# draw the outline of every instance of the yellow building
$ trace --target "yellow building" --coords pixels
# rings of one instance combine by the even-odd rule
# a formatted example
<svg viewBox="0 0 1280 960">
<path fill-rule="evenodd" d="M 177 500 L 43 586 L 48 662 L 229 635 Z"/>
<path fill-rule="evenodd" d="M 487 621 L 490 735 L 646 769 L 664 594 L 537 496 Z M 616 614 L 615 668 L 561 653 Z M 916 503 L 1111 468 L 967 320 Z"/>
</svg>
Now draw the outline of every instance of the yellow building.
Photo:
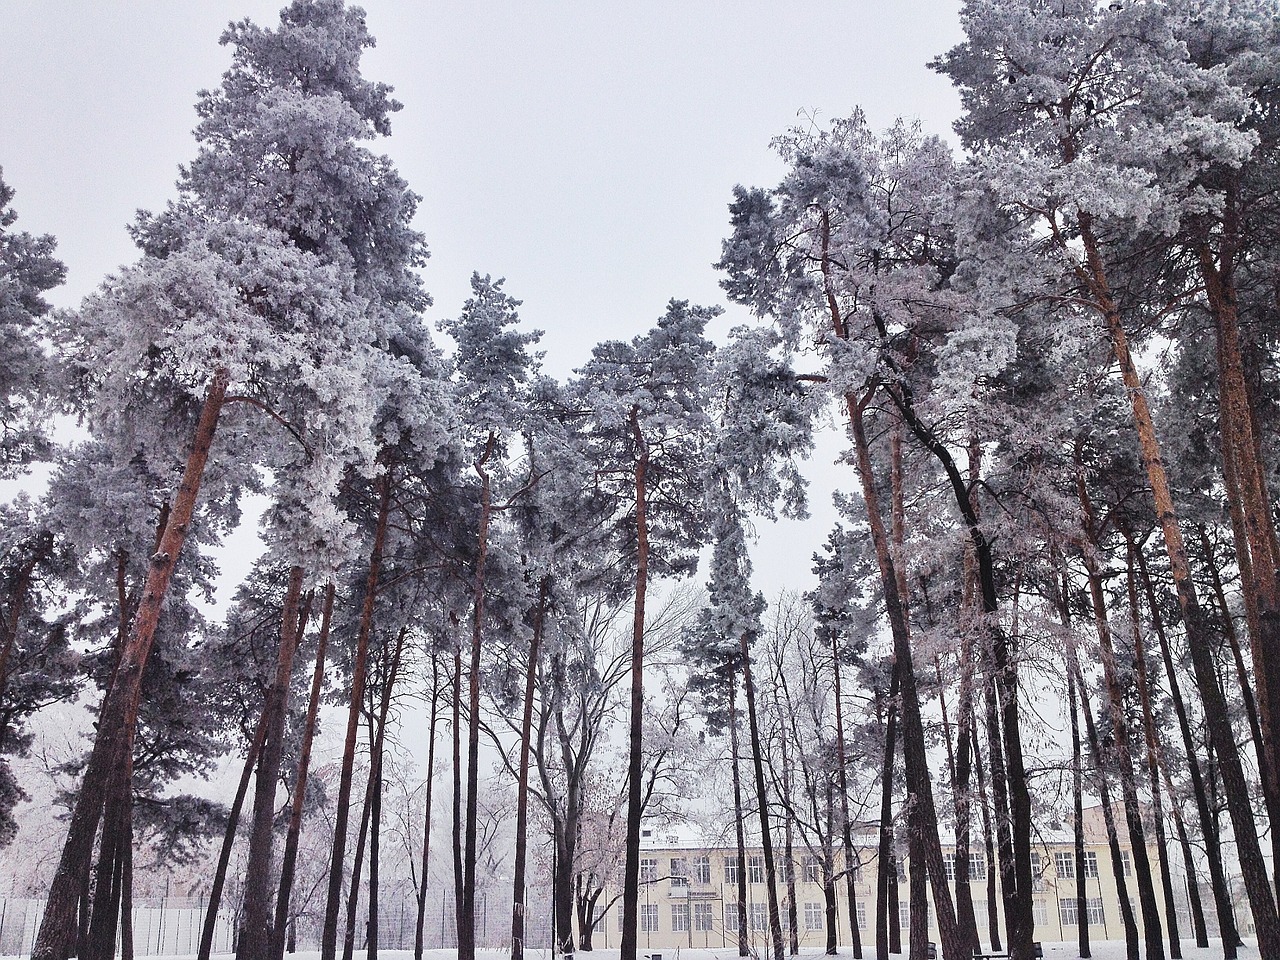
<svg viewBox="0 0 1280 960">
<path fill-rule="evenodd" d="M 639 944 L 642 950 L 726 947 L 736 943 L 738 891 L 740 881 L 746 890 L 748 928 L 755 950 L 767 949 L 768 923 L 764 857 L 759 847 L 747 847 L 746 876 L 739 878 L 736 848 L 701 844 L 647 830 L 641 842 Z M 1044 942 L 1075 940 L 1078 935 L 1074 844 L 1069 830 L 1037 838 L 1033 855 L 1035 939 Z M 1087 808 L 1084 819 L 1085 849 L 1084 868 L 1090 936 L 1096 940 L 1124 938 L 1117 888 L 1100 807 Z M 827 918 L 819 861 L 798 843 L 794 851 L 796 915 L 800 946 L 821 948 L 827 941 Z M 877 851 L 875 834 L 863 831 L 853 839 L 860 866 L 855 867 L 855 906 L 862 946 L 875 946 Z M 980 833 L 975 832 L 970 854 L 970 880 L 980 939 L 988 944 L 987 864 Z M 620 900 L 596 924 L 595 945 L 616 948 L 620 939 L 622 909 Z M 850 945 L 845 880 L 837 880 L 837 943 L 845 949 Z M 900 860 L 898 882 L 900 920 L 905 950 L 909 907 L 908 880 L 910 865 Z M 1127 835 L 1121 824 L 1122 868 L 1140 928 L 1136 886 Z M 786 890 L 782 845 L 776 844 L 778 898 L 785 936 L 787 928 Z M 1185 909 L 1185 884 L 1180 873 L 1173 877 L 1180 917 Z M 948 876 L 953 877 L 954 851 L 943 843 Z M 937 941 L 937 930 L 930 901 L 930 937 Z M 1148 846 L 1153 872 L 1159 870 L 1154 847 Z M 1156 892 L 1163 924 L 1163 902 L 1156 872 Z M 601 902 L 608 902 L 615 894 L 607 890 Z M 842 868 L 843 856 L 837 853 L 837 872 Z"/>
</svg>

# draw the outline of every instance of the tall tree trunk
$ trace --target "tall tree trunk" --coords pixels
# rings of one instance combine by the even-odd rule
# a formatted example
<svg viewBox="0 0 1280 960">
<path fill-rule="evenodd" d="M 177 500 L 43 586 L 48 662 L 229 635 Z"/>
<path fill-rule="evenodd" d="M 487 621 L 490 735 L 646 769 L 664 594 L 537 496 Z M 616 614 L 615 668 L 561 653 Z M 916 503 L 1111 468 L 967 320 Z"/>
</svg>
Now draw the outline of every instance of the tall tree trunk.
<svg viewBox="0 0 1280 960">
<path fill-rule="evenodd" d="M 453 866 L 455 939 L 457 934 L 457 919 L 462 909 L 464 869 L 463 864 L 463 833 L 462 816 L 463 806 L 462 783 L 462 743 L 461 720 L 462 680 L 462 649 L 460 639 L 454 648 L 454 665 L 452 683 L 452 751 L 452 815 L 451 834 Z"/>
<path fill-rule="evenodd" d="M 439 663 L 434 649 L 431 653 L 432 671 L 431 704 L 428 728 L 429 740 L 427 766 L 425 780 L 425 806 L 420 880 L 417 892 L 414 956 L 414 960 L 421 960 L 424 947 L 424 934 L 432 817 L 432 800 L 435 758 L 436 737 L 440 691 Z"/>
<path fill-rule="evenodd" d="M 68 960 L 77 932 L 78 895 L 90 868 L 93 841 L 112 777 L 120 777 L 126 765 L 123 758 L 136 726 L 143 671 L 150 654 L 161 610 L 177 560 L 189 531 L 200 486 L 231 376 L 226 368 L 217 369 L 209 385 L 184 471 L 158 549 L 151 559 L 146 583 L 114 681 L 103 703 L 94 745 L 78 792 L 67 835 L 48 896 L 32 956 L 33 960 Z"/>
<path fill-rule="evenodd" d="M 468 732 L 467 775 L 462 898 L 457 919 L 459 960 L 475 960 L 475 914 L 478 801 L 480 676 L 485 606 L 485 582 L 490 522 L 492 514 L 491 479 L 486 467 L 494 451 L 497 436 L 490 430 L 484 449 L 474 468 L 480 479 L 480 511 L 473 590 L 473 612 L 468 679 Z"/>
<path fill-rule="evenodd" d="M 282 960 L 290 917 L 289 912 L 299 844 L 311 755 L 326 664 L 327 647 L 336 588 L 331 581 L 326 588 L 317 643 L 316 657 L 295 781 L 289 821 L 283 850 L 281 870 L 276 902 L 273 951 L 274 960 Z"/>
<path fill-rule="evenodd" d="M 276 786 L 279 779 L 292 670 L 293 655 L 299 640 L 299 614 L 304 572 L 301 566 L 295 565 L 290 568 L 288 585 L 283 605 L 276 674 L 265 695 L 266 733 L 259 759 L 254 793 L 253 814 L 244 892 L 244 902 L 237 953 L 238 960 L 269 960 L 274 939 L 271 888 L 273 861 Z"/>
<path fill-rule="evenodd" d="M 1199 247 L 1198 258 L 1208 304 L 1216 325 L 1220 420 L 1224 471 L 1233 470 L 1239 489 L 1238 507 L 1243 519 L 1244 539 L 1236 527 L 1236 556 L 1249 556 L 1248 566 L 1241 564 L 1242 579 L 1249 579 L 1257 617 L 1249 623 L 1262 743 L 1258 761 L 1266 806 L 1272 827 L 1273 876 L 1280 890 L 1280 744 L 1277 740 L 1280 717 L 1280 550 L 1260 439 L 1254 433 L 1255 408 L 1249 396 L 1240 333 L 1235 268 L 1242 225 L 1238 191 L 1238 171 L 1228 175 L 1223 214 L 1223 228 L 1216 257 L 1207 241 Z"/>
<path fill-rule="evenodd" d="M 1158 743 L 1151 700 L 1135 572 L 1134 544 L 1126 537 L 1126 581 L 1130 623 L 1135 648 L 1134 653 L 1137 692 L 1140 700 L 1146 749 L 1146 762 L 1151 791 L 1152 817 L 1156 842 L 1156 852 L 1160 875 L 1169 942 L 1170 958 L 1180 960 L 1182 956 L 1175 898 L 1170 870 L 1159 773 Z"/>
<path fill-rule="evenodd" d="M 335 825 L 321 944 L 321 960 L 336 960 L 337 940 L 354 771 L 356 740 L 365 694 L 369 640 L 371 635 L 392 495 L 394 464 L 388 460 L 379 479 L 377 517 L 363 600 L 352 673 L 348 720 L 335 809 Z"/>
<path fill-rule="evenodd" d="M 1083 515 L 1085 541 L 1082 551 L 1088 582 L 1111 722 L 1114 763 L 1119 780 L 1137 885 L 1147 960 L 1164 960 L 1165 955 L 1161 923 L 1137 792 L 1124 695 L 1120 685 L 1105 594 L 1096 556 L 1099 547 L 1093 506 L 1088 493 L 1081 456 L 1082 442 L 1076 446 L 1077 492 Z"/>
<path fill-rule="evenodd" d="M 636 536 L 636 565 L 632 637 L 628 782 L 628 796 L 623 893 L 623 927 L 620 946 L 620 960 L 637 960 L 638 929 L 640 829 L 642 813 L 642 748 L 644 631 L 649 552 L 647 510 L 647 474 L 649 462 L 649 448 L 640 428 L 638 408 L 633 407 L 630 416 L 631 429 L 639 452 L 634 469 Z"/>
<path fill-rule="evenodd" d="M 788 739 L 784 728 L 779 738 L 781 750 L 782 772 L 780 787 L 782 798 L 784 834 L 784 879 L 786 890 L 786 905 L 788 916 L 788 950 L 792 957 L 800 953 L 794 842 L 794 819 L 792 801 L 793 772 L 788 747 Z M 775 700 L 775 707 L 782 717 L 782 705 Z M 846 870 L 852 870 L 852 866 L 846 863 Z M 854 944 L 859 943 L 855 937 Z"/>
<path fill-rule="evenodd" d="M 1087 911 L 1087 901 L 1085 867 L 1085 842 L 1083 816 L 1083 772 L 1081 742 L 1079 726 L 1078 696 L 1073 673 L 1068 669 L 1068 695 L 1073 754 L 1072 759 L 1073 833 L 1076 871 L 1076 891 L 1078 938 L 1078 954 L 1081 960 L 1088 960 L 1091 956 L 1090 933 Z"/>
<path fill-rule="evenodd" d="M 230 859 L 243 806 L 262 745 L 266 735 L 267 721 L 265 711 L 260 717 L 246 755 L 237 789 L 228 817 L 211 887 L 196 960 L 209 960 Z"/>
<path fill-rule="evenodd" d="M 888 954 L 900 952 L 900 944 L 891 935 L 891 923 L 897 924 L 896 902 L 893 907 L 894 915 L 890 916 L 890 891 L 897 884 L 896 872 L 892 860 L 893 832 L 892 803 L 893 777 L 896 734 L 896 704 L 899 687 L 899 674 L 896 662 L 893 667 L 886 707 L 885 740 L 881 773 L 881 805 L 878 840 L 877 873 L 876 944 L 878 960 L 887 960 Z"/>
<path fill-rule="evenodd" d="M 855 867 L 857 859 L 852 840 L 852 827 L 849 808 L 847 765 L 843 716 L 843 696 L 840 667 L 840 654 L 837 644 L 837 633 L 832 631 L 833 694 L 835 705 L 838 792 L 841 806 L 841 829 L 845 871 L 847 910 L 853 956 L 861 960 L 862 954 L 861 940 L 857 922 L 855 884 Z"/>
<path fill-rule="evenodd" d="M 538 599 L 535 609 L 528 653 L 522 716 L 518 782 L 513 889 L 513 911 L 511 933 L 511 960 L 523 960 L 525 935 L 525 885 L 530 758 L 533 723 L 533 708 L 538 662 L 544 625 L 550 580 L 549 573 L 540 579 Z"/>
<path fill-rule="evenodd" d="M 783 960 L 784 951 L 777 895 L 777 876 L 768 811 L 768 798 L 763 769 L 764 763 L 757 715 L 756 702 L 748 634 L 744 631 L 739 636 L 739 647 L 743 673 L 752 750 L 754 773 L 764 861 L 769 929 L 775 960 Z"/>
<path fill-rule="evenodd" d="M 927 869 L 923 869 L 925 853 L 923 839 L 909 826 L 908 846 L 909 854 L 908 862 L 909 868 L 908 880 L 909 900 L 909 941 L 908 954 L 909 960 L 928 960 L 927 955 L 929 927 L 928 916 Z M 908 807 L 908 822 L 913 818 Z"/>
<path fill-rule="evenodd" d="M 1181 692 L 1171 647 L 1165 631 L 1157 597 L 1143 551 L 1139 547 L 1135 556 L 1151 616 L 1152 627 L 1159 643 L 1171 700 L 1178 720 L 1203 839 L 1225 960 L 1236 960 L 1239 938 L 1225 873 L 1220 834 L 1211 816 L 1211 808 L 1198 757 L 1199 753 Z"/>
<path fill-rule="evenodd" d="M 741 958 L 751 954 L 747 925 L 746 868 L 745 839 L 744 825 L 747 811 L 743 808 L 739 759 L 740 755 L 736 703 L 737 680 L 734 671 L 730 669 L 728 679 L 729 726 L 731 745 L 731 771 L 734 797 L 737 870 L 736 898 L 737 902 L 738 954 Z"/>
<path fill-rule="evenodd" d="M 967 732 L 972 716 L 972 665 L 970 640 L 966 631 L 961 639 L 959 697 L 957 727 L 960 732 L 958 743 L 953 745 L 951 726 L 947 717 L 940 663 L 935 660 L 939 681 L 939 697 L 948 755 L 955 758 L 952 764 L 952 787 L 955 816 L 955 873 L 957 921 L 968 956 L 981 951 L 972 896 L 970 869 L 970 780 L 972 769 L 972 753 Z"/>
<path fill-rule="evenodd" d="M 1090 214 L 1080 211 L 1076 217 L 1086 261 L 1078 268 L 1105 320 L 1115 358 L 1132 405 L 1141 459 L 1146 470 L 1178 598 L 1197 685 L 1204 705 L 1207 726 L 1215 753 L 1219 759 L 1221 777 L 1236 840 L 1239 862 L 1254 919 L 1262 960 L 1280 960 L 1280 922 L 1251 807 L 1248 787 L 1223 692 L 1218 686 L 1214 664 L 1211 631 L 1199 603 L 1172 493 L 1144 386 L 1133 361 L 1120 310 L 1112 296 Z M 1280 643 L 1271 655 L 1280 662 Z"/>
<path fill-rule="evenodd" d="M 1068 642 L 1068 649 L 1071 660 L 1071 668 L 1080 697 L 1090 749 L 1098 779 L 1097 784 L 1107 835 L 1112 868 L 1117 888 L 1117 895 L 1125 934 L 1127 960 L 1139 960 L 1139 942 L 1136 922 L 1125 878 L 1123 863 L 1107 780 L 1104 759 L 1083 676 L 1075 658 L 1074 643 Z"/>
<path fill-rule="evenodd" d="M 1173 786 L 1165 761 L 1161 760 L 1161 771 L 1182 853 L 1194 933 L 1197 948 L 1208 948 L 1208 935 L 1200 889 L 1197 867 L 1176 792 Z"/>
<path fill-rule="evenodd" d="M 342 954 L 343 960 L 352 960 L 354 952 L 361 880 L 365 852 L 373 806 L 373 797 L 377 788 L 375 779 L 376 729 L 375 711 L 371 703 L 368 708 L 370 764 L 355 851 L 347 900 Z"/>
<path fill-rule="evenodd" d="M 386 730 L 395 687 L 399 674 L 407 627 L 400 627 L 389 666 L 384 666 L 383 682 L 372 761 L 371 780 L 372 789 L 371 804 L 368 929 L 366 951 L 366 960 L 377 960 L 379 925 L 379 895 L 380 839 Z"/>
<path fill-rule="evenodd" d="M 938 820 L 929 779 L 923 725 L 912 657 L 911 642 L 904 597 L 899 593 L 899 578 L 883 521 L 863 418 L 864 404 L 872 398 L 869 393 L 862 401 L 850 394 L 846 401 L 857 458 L 858 470 L 880 573 L 881 586 L 893 638 L 894 655 L 900 675 L 903 750 L 908 790 L 916 800 L 907 813 L 914 821 L 910 828 L 923 838 L 928 873 L 933 893 L 944 960 L 971 960 L 964 957 L 945 871 L 938 831 Z"/>
<path fill-rule="evenodd" d="M 988 918 L 988 935 L 992 952 L 1001 951 L 1000 924 L 999 920 L 997 878 L 1001 873 L 995 853 L 994 839 L 985 781 L 985 776 L 978 738 L 976 719 L 971 717 L 969 728 L 969 737 L 974 759 L 973 766 L 978 785 L 978 793 L 983 832 L 985 857 L 988 865 L 986 889 L 986 898 Z"/>
</svg>

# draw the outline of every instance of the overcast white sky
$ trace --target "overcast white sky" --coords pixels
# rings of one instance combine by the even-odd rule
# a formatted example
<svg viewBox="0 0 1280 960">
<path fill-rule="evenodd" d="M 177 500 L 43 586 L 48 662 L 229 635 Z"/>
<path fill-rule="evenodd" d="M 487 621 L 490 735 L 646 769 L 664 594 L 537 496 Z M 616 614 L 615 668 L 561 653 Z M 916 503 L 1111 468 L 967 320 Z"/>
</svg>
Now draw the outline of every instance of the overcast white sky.
<svg viewBox="0 0 1280 960">
<path fill-rule="evenodd" d="M 432 320 L 456 314 L 474 270 L 507 277 L 507 292 L 524 300 L 525 323 L 545 330 L 548 370 L 562 377 L 585 360 L 598 340 L 629 337 L 650 327 L 670 297 L 722 304 L 714 262 L 727 227 L 727 205 L 734 183 L 771 186 L 783 172 L 767 144 L 807 111 L 827 120 L 861 104 L 875 127 L 888 126 L 897 116 L 918 117 L 928 131 L 947 135 L 959 108 L 949 84 L 924 65 L 959 40 L 958 0 L 598 0 L 594 2 L 369 0 L 363 5 L 378 46 L 365 57 L 365 76 L 392 84 L 405 107 L 393 120 L 393 136 L 380 144 L 423 200 L 417 220 L 433 251 L 424 278 L 435 299 Z M 172 195 L 178 165 L 194 155 L 195 92 L 216 85 L 231 56 L 216 40 L 228 21 L 246 17 L 275 25 L 281 0 L 0 0 L 0 166 L 15 195 L 19 229 L 56 235 L 70 277 L 51 299 L 72 307 L 108 272 L 137 256 L 124 229 L 138 207 L 158 208 Z M 764 529 L 756 560 L 761 588 L 808 587 L 809 554 L 824 540 L 831 513 L 823 509 L 807 528 Z M 826 468 L 813 492 L 815 506 L 826 503 L 832 483 L 851 484 L 845 468 Z"/>
</svg>

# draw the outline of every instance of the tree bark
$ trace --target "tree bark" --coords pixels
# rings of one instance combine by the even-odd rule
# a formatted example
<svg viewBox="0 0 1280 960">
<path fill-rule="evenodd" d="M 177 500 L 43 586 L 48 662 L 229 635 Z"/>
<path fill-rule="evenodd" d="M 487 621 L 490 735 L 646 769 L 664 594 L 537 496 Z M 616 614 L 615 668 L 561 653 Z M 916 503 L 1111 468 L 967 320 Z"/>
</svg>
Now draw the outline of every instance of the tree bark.
<svg viewBox="0 0 1280 960">
<path fill-rule="evenodd" d="M 376 727 L 375 711 L 370 703 L 368 713 L 370 764 L 351 874 L 346 907 L 346 918 L 343 941 L 343 960 L 352 960 L 354 952 L 361 878 L 371 817 L 373 810 L 373 796 L 377 788 L 375 779 Z"/>
<path fill-rule="evenodd" d="M 747 925 L 746 864 L 744 823 L 746 812 L 743 808 L 739 759 L 738 723 L 736 705 L 736 693 L 737 681 L 734 672 L 730 669 L 728 682 L 729 725 L 731 745 L 731 770 L 734 796 L 737 869 L 736 896 L 737 900 L 738 952 L 739 957 L 747 957 L 751 954 Z"/>
<path fill-rule="evenodd" d="M 77 906 L 79 893 L 90 867 L 93 841 L 111 779 L 120 776 L 125 768 L 124 754 L 136 725 L 143 670 L 150 655 L 161 610 L 178 558 L 189 531 L 201 483 L 231 376 L 227 368 L 218 368 L 210 382 L 181 481 L 162 535 L 160 547 L 151 559 L 146 584 L 116 676 L 103 704 L 95 741 L 76 800 L 68 833 L 48 896 L 32 958 L 36 960 L 68 960 L 77 932 Z"/>
<path fill-rule="evenodd" d="M 889 900 L 891 888 L 896 887 L 897 879 L 892 859 L 893 832 L 892 815 L 892 796 L 897 714 L 896 705 L 899 688 L 899 674 L 896 662 L 893 667 L 886 707 L 885 742 L 881 773 L 881 808 L 879 828 L 877 867 L 876 945 L 878 960 L 886 960 L 889 953 L 899 953 L 901 949 L 896 937 L 891 937 L 891 922 L 897 924 L 896 912 L 891 918 Z"/>
<path fill-rule="evenodd" d="M 832 640 L 833 695 L 835 706 L 838 788 L 841 806 L 841 827 L 846 887 L 847 908 L 853 956 L 861 960 L 862 948 L 856 913 L 855 870 L 857 859 L 852 840 L 852 828 L 849 807 L 847 764 L 843 715 L 843 697 L 840 667 L 840 656 L 834 630 Z"/>
<path fill-rule="evenodd" d="M 1083 817 L 1083 771 L 1078 709 L 1078 697 L 1074 674 L 1068 670 L 1068 693 L 1073 755 L 1072 760 L 1072 787 L 1074 822 L 1073 827 L 1074 849 L 1076 869 L 1076 891 L 1078 938 L 1078 953 L 1081 960 L 1088 960 L 1091 956 L 1090 933 L 1087 911 L 1087 899 L 1085 871 L 1085 843 Z"/>
<path fill-rule="evenodd" d="M 996 858 L 992 826 L 985 781 L 985 777 L 978 737 L 976 719 L 970 718 L 969 737 L 974 759 L 973 766 L 978 785 L 978 794 L 983 830 L 985 856 L 988 865 L 986 889 L 986 899 L 988 910 L 988 935 L 992 952 L 1001 951 L 1000 925 L 999 921 L 997 879 L 1001 872 Z"/>
<path fill-rule="evenodd" d="M 1225 960 L 1236 960 L 1239 937 L 1226 879 L 1219 832 L 1211 816 L 1211 810 L 1198 755 L 1198 751 L 1181 691 L 1170 644 L 1165 631 L 1154 586 L 1143 551 L 1139 548 L 1135 555 L 1150 613 L 1152 627 L 1159 643 L 1171 700 L 1178 720 L 1204 845 Z"/>
<path fill-rule="evenodd" d="M 511 960 L 523 960 L 525 935 L 525 885 L 530 758 L 533 718 L 533 706 L 537 672 L 550 580 L 549 573 L 540 579 L 529 646 L 522 714 L 515 836 L 515 846 L 513 880 L 513 911 L 511 933 Z"/>
<path fill-rule="evenodd" d="M 1183 619 L 1197 687 L 1201 695 L 1212 746 L 1219 759 L 1220 773 L 1236 840 L 1239 862 L 1255 923 L 1261 960 L 1280 960 L 1280 921 L 1261 849 L 1240 754 L 1232 730 L 1225 697 L 1217 682 L 1210 632 L 1197 595 L 1160 446 L 1145 391 L 1132 356 L 1121 313 L 1111 294 L 1090 214 L 1079 212 L 1076 217 L 1087 263 L 1078 268 L 1105 321 L 1116 361 L 1129 396 L 1139 441 L 1139 454 L 1147 473 Z M 1280 661 L 1280 645 L 1272 655 Z"/>
<path fill-rule="evenodd" d="M 649 448 L 640 428 L 638 408 L 632 407 L 630 421 L 638 452 L 634 468 L 636 535 L 636 565 L 632 643 L 628 784 L 628 804 L 623 892 L 623 927 L 620 946 L 620 960 L 637 960 L 638 930 L 640 829 L 642 810 L 642 745 L 644 632 L 649 550 L 647 514 L 647 473 L 649 462 Z"/>
<path fill-rule="evenodd" d="M 326 588 L 317 643 L 316 658 L 295 781 L 289 821 L 283 852 L 280 878 L 275 909 L 273 960 L 282 960 L 290 917 L 289 913 L 309 771 L 310 761 L 326 664 L 327 647 L 336 588 L 331 581 Z"/>
<path fill-rule="evenodd" d="M 431 651 L 432 669 L 431 708 L 428 728 L 429 734 L 428 756 L 425 783 L 425 807 L 421 861 L 421 875 L 417 895 L 417 909 L 415 929 L 414 960 L 421 960 L 424 947 L 424 936 L 432 815 L 432 801 L 438 709 L 440 691 L 439 674 L 439 665 L 435 651 Z"/>
<path fill-rule="evenodd" d="M 276 789 L 282 760 L 284 732 L 292 673 L 292 660 L 299 641 L 299 612 L 304 572 L 301 566 L 295 565 L 291 567 L 283 608 L 276 674 L 266 692 L 263 712 L 266 724 L 266 732 L 259 758 L 254 794 L 253 815 L 244 892 L 244 902 L 237 953 L 238 960 L 269 960 L 274 942 L 271 885 L 273 858 Z"/>
<path fill-rule="evenodd" d="M 365 693 L 369 639 L 371 633 L 391 500 L 393 463 L 386 462 L 379 482 L 377 517 L 366 582 L 352 674 L 348 720 L 335 811 L 335 827 L 321 946 L 321 960 L 336 960 L 337 938 L 349 819 L 357 734 Z"/>
</svg>

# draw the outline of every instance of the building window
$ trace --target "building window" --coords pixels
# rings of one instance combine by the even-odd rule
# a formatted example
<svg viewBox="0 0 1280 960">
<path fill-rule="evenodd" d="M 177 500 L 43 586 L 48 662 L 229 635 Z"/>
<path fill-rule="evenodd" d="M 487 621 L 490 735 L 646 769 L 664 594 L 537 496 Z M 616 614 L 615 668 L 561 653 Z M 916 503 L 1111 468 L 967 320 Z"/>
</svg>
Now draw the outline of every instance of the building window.
<svg viewBox="0 0 1280 960">
<path fill-rule="evenodd" d="M 1041 856 L 1038 852 L 1031 852 L 1032 892 L 1041 892 L 1045 889 L 1044 873 Z"/>
<path fill-rule="evenodd" d="M 856 908 L 857 924 L 860 929 L 866 929 L 866 902 L 856 902 Z"/>
<path fill-rule="evenodd" d="M 1046 901 L 1042 899 L 1037 899 L 1033 901 L 1033 918 L 1035 926 L 1043 926 L 1048 924 L 1047 905 Z"/>
<path fill-rule="evenodd" d="M 765 883 L 764 859 L 762 855 L 752 855 L 747 858 L 748 883 Z"/>
<path fill-rule="evenodd" d="M 1121 856 L 1124 876 L 1128 877 L 1132 876 L 1132 867 L 1131 852 L 1128 850 L 1121 850 Z"/>
<path fill-rule="evenodd" d="M 985 854 L 974 852 L 970 852 L 969 857 L 969 879 L 972 881 L 982 881 L 986 880 L 987 874 L 987 864 Z"/>
<path fill-rule="evenodd" d="M 824 915 L 825 909 L 823 903 L 810 902 L 806 902 L 804 906 L 804 928 L 807 930 L 822 930 L 824 927 Z"/>
<path fill-rule="evenodd" d="M 1060 898 L 1058 902 L 1060 919 L 1061 924 L 1065 926 L 1074 926 L 1078 924 L 1077 902 L 1075 898 Z"/>
<path fill-rule="evenodd" d="M 986 900 L 977 900 L 973 902 L 975 918 L 975 924 L 979 931 L 986 931 L 988 927 L 988 906 Z"/>
<path fill-rule="evenodd" d="M 639 881 L 643 883 L 650 883 L 656 881 L 657 877 L 657 864 L 658 862 L 656 858 L 641 858 L 639 866 Z"/>
<path fill-rule="evenodd" d="M 713 907 L 711 903 L 703 902 L 695 902 L 693 905 L 693 919 L 695 931 L 703 932 L 712 931 L 714 922 Z"/>
<path fill-rule="evenodd" d="M 1084 878 L 1098 879 L 1099 875 L 1098 857 L 1096 851 L 1088 851 L 1084 852 L 1083 871 Z"/>
<path fill-rule="evenodd" d="M 956 877 L 955 874 L 956 854 L 952 853 L 944 853 L 944 873 L 945 877 L 948 882 L 955 882 Z"/>
<path fill-rule="evenodd" d="M 672 930 L 675 932 L 688 932 L 690 919 L 689 905 L 686 901 L 685 903 L 673 903 L 671 906 L 671 918 Z"/>
<path fill-rule="evenodd" d="M 726 931 L 738 932 L 740 919 L 739 904 L 735 903 L 725 903 L 724 908 L 724 924 Z"/>
<path fill-rule="evenodd" d="M 817 883 L 821 882 L 820 871 L 820 863 L 817 857 L 810 856 L 806 856 L 803 861 L 803 881 L 809 883 Z"/>
<path fill-rule="evenodd" d="M 900 900 L 898 905 L 899 907 L 899 923 L 902 930 L 909 930 L 910 918 L 910 914 L 909 901 L 905 900 Z"/>
<path fill-rule="evenodd" d="M 1074 854 L 1070 852 L 1059 851 L 1054 853 L 1056 873 L 1059 879 L 1074 879 L 1075 875 L 1075 865 Z"/>
<path fill-rule="evenodd" d="M 1099 896 L 1094 898 L 1088 898 L 1086 902 L 1086 916 L 1089 923 L 1096 925 L 1103 925 L 1105 921 L 1103 901 Z"/>
<path fill-rule="evenodd" d="M 696 883 L 703 885 L 709 885 L 711 881 L 711 875 L 710 860 L 708 856 L 699 856 L 694 858 L 692 862 L 693 870 L 693 878 Z"/>
<path fill-rule="evenodd" d="M 738 870 L 738 863 L 736 859 L 726 859 L 724 863 L 724 883 L 736 885 L 739 881 Z"/>
<path fill-rule="evenodd" d="M 670 874 L 671 882 L 673 887 L 683 887 L 688 885 L 688 880 L 686 862 L 685 858 L 670 858 Z"/>
<path fill-rule="evenodd" d="M 767 909 L 766 904 L 760 903 L 751 903 L 749 907 L 750 925 L 750 929 L 754 931 L 763 931 L 768 929 Z"/>
<path fill-rule="evenodd" d="M 791 911 L 789 902 L 784 900 L 779 906 L 779 916 L 781 931 L 789 934 L 791 927 Z"/>
<path fill-rule="evenodd" d="M 640 932 L 653 933 L 658 932 L 658 905 L 654 904 L 640 904 Z"/>
</svg>

